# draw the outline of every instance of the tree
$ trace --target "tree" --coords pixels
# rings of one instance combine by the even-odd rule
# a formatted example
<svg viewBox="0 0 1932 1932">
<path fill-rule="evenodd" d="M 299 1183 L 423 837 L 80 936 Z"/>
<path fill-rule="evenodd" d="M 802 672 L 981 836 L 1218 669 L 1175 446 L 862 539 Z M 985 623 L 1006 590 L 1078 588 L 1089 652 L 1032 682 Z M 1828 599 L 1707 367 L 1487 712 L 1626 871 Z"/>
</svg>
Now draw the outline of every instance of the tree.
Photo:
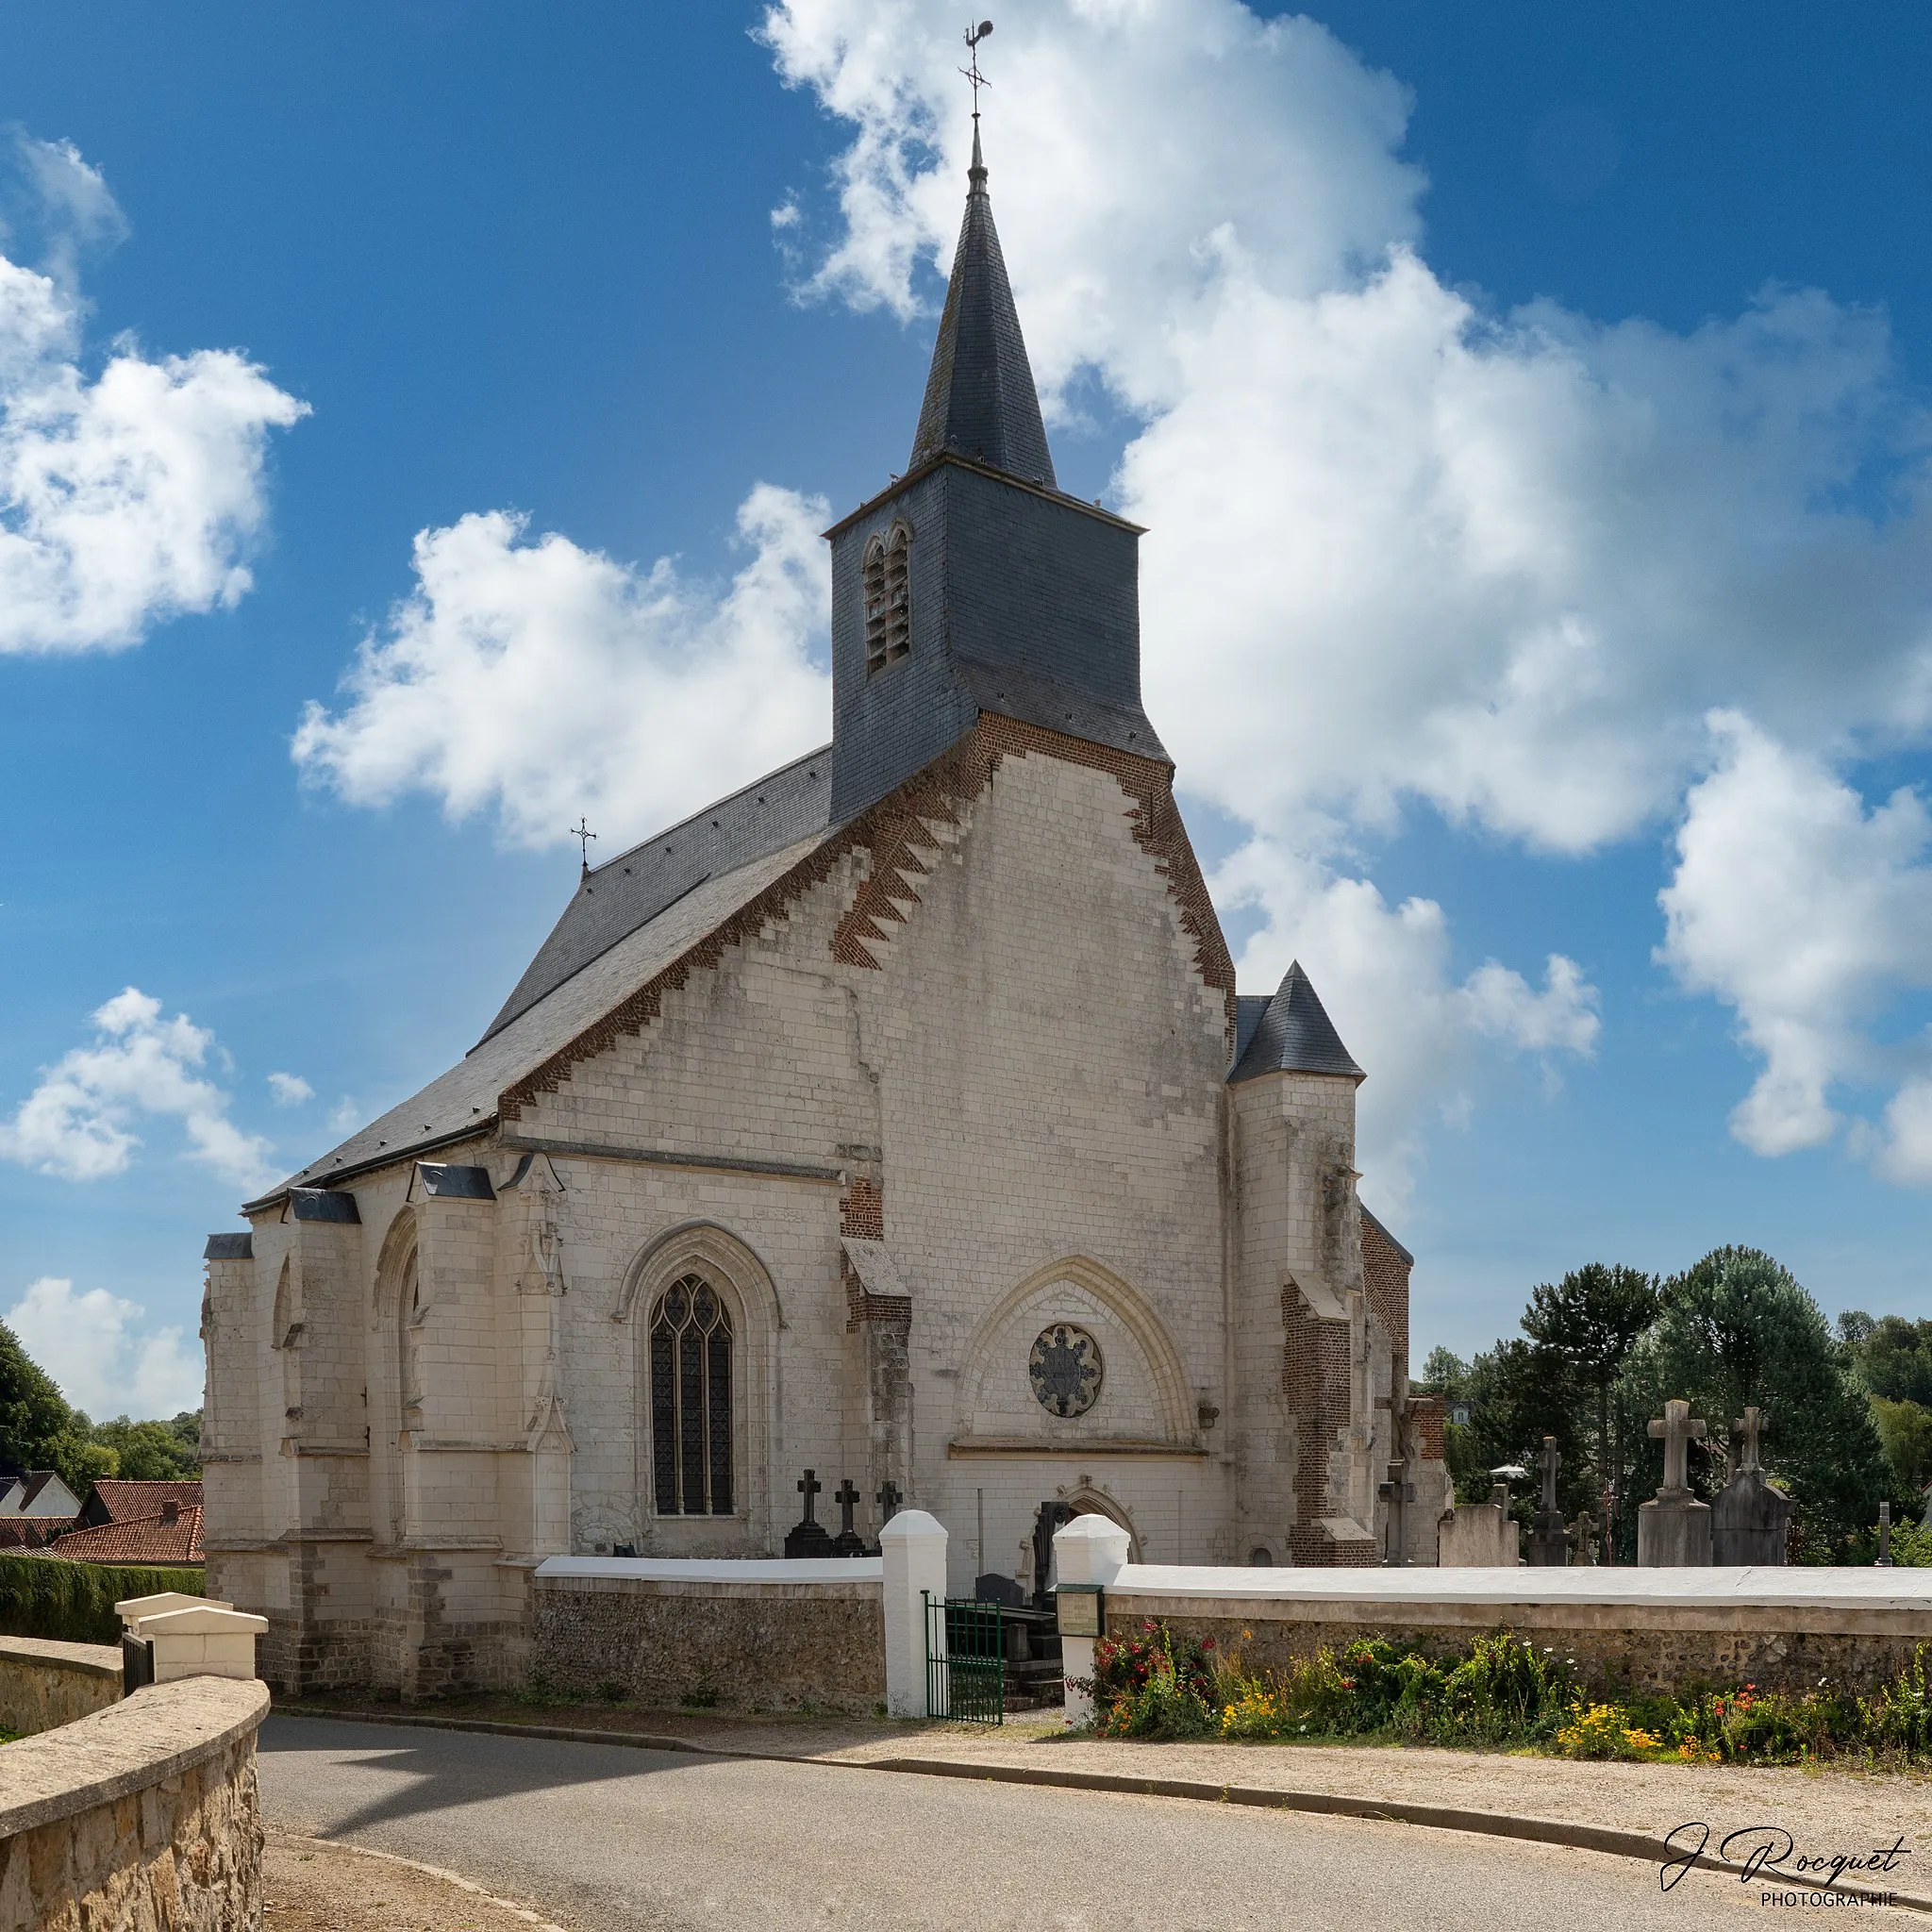
<svg viewBox="0 0 1932 1932">
<path fill-rule="evenodd" d="M 1772 1257 L 1752 1248 L 1727 1247 L 1713 1251 L 1662 1288 L 1663 1310 L 1634 1349 L 1618 1393 L 1633 1424 L 1632 1447 L 1640 1451 L 1653 1485 L 1661 1474 L 1658 1446 L 1633 1433 L 1640 1416 L 1657 1417 L 1669 1397 L 1686 1398 L 1710 1424 L 1699 1490 L 1712 1490 L 1728 1461 L 1729 1424 L 1749 1405 L 1763 1408 L 1770 1422 L 1762 1451 L 1765 1466 L 1797 1499 L 1803 1544 L 1810 1560 L 1829 1561 L 1842 1555 L 1852 1537 L 1873 1521 L 1889 1487 L 1883 1448 L 1846 1345 L 1835 1340 L 1815 1299 Z"/>
<path fill-rule="evenodd" d="M 1916 1517 L 1924 1506 L 1923 1491 L 1932 1480 L 1932 1409 L 1913 1401 L 1890 1401 L 1878 1395 L 1871 1398 L 1872 1413 L 1893 1477 L 1891 1500 Z"/>
<path fill-rule="evenodd" d="M 10 1329 L 0 1322 L 0 1457 L 24 1468 L 52 1467 L 49 1447 L 72 1431 L 75 1414 L 51 1378 L 30 1357 Z"/>
<path fill-rule="evenodd" d="M 1452 1401 L 1467 1397 L 1471 1366 L 1445 1347 L 1439 1345 L 1430 1351 L 1424 1362 L 1423 1377 L 1417 1387 L 1420 1391 L 1440 1395 Z"/>
<path fill-rule="evenodd" d="M 1576 1419 L 1579 1407 L 1578 1386 L 1567 1363 L 1549 1349 L 1524 1340 L 1504 1340 L 1491 1351 L 1477 1355 L 1470 1369 L 1469 1391 L 1477 1463 L 1469 1484 L 1458 1491 L 1458 1501 L 1486 1500 L 1490 1485 L 1488 1471 L 1513 1463 L 1535 1474 L 1544 1436 L 1554 1436 L 1562 1457 L 1557 1498 L 1565 1513 L 1572 1513 L 1590 1500 L 1581 1477 L 1584 1457 Z M 1518 1488 L 1519 1515 L 1535 1508 L 1536 1488 Z"/>
<path fill-rule="evenodd" d="M 118 1475 L 138 1480 L 164 1480 L 192 1478 L 200 1474 L 199 1454 L 200 1412 L 190 1410 L 166 1423 L 158 1420 L 133 1422 L 125 1414 L 93 1429 L 94 1441 L 113 1450 L 118 1457 Z"/>
<path fill-rule="evenodd" d="M 1932 1321 L 1912 1322 L 1897 1316 L 1886 1316 L 1874 1322 L 1857 1310 L 1840 1316 L 1838 1330 L 1862 1383 L 1875 1397 L 1932 1406 Z"/>
<path fill-rule="evenodd" d="M 1575 1382 L 1594 1398 L 1594 1468 L 1600 1514 L 1610 1472 L 1620 1458 L 1613 1455 L 1610 1393 L 1637 1341 L 1657 1318 L 1659 1303 L 1657 1286 L 1648 1274 L 1618 1264 L 1591 1263 L 1565 1275 L 1558 1284 L 1538 1284 L 1521 1324 L 1527 1337 L 1562 1361 Z"/>
</svg>

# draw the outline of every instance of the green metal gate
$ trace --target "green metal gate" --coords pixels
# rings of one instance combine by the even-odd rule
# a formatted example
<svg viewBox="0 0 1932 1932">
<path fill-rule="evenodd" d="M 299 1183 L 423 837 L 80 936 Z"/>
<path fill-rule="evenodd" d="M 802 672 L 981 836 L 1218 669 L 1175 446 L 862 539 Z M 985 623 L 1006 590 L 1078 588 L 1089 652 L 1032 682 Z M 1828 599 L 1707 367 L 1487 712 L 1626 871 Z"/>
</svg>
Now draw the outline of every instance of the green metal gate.
<svg viewBox="0 0 1932 1932">
<path fill-rule="evenodd" d="M 936 1598 L 923 1591 L 925 1619 L 926 1696 L 928 1716 L 957 1721 L 1001 1724 L 1004 1719 L 1005 1653 L 1003 1608 L 999 1603 L 969 1599 Z"/>
</svg>

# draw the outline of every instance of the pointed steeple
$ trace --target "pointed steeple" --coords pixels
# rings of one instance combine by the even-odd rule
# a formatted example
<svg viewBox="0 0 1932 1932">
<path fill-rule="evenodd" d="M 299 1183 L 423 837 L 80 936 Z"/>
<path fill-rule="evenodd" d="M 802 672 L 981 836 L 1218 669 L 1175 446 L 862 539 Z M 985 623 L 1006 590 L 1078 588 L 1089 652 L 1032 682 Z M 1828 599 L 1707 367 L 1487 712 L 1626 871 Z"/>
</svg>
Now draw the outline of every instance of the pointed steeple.
<svg viewBox="0 0 1932 1932">
<path fill-rule="evenodd" d="M 1345 1048 L 1306 973 L 1297 960 L 1291 963 L 1277 991 L 1268 1000 L 1228 1080 L 1240 1082 L 1280 1071 L 1333 1074 L 1359 1081 L 1366 1076 Z"/>
<path fill-rule="evenodd" d="M 966 208 L 908 468 L 915 469 L 948 450 L 1029 482 L 1055 490 L 1057 482 L 1036 390 L 992 215 L 975 114 Z"/>
</svg>

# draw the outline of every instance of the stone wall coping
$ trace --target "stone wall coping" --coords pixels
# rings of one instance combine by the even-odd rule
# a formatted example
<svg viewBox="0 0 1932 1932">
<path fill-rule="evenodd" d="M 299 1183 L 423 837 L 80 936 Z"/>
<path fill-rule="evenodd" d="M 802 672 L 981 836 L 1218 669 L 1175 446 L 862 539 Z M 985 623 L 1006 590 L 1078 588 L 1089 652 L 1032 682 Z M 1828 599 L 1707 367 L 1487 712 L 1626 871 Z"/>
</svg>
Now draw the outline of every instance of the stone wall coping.
<svg viewBox="0 0 1932 1932">
<path fill-rule="evenodd" d="M 228 1601 L 170 1591 L 118 1602 L 113 1608 L 129 1629 L 142 1618 L 175 1609 L 207 1607 L 232 1610 L 233 1605 Z"/>
<path fill-rule="evenodd" d="M 8 1661 L 71 1670 L 85 1674 L 121 1679 L 124 1668 L 122 1656 L 118 1647 L 8 1636 L 0 1636 L 0 1666 Z"/>
<path fill-rule="evenodd" d="M 100 1711 L 4 1747 L 5 1796 L 0 1799 L 0 1840 L 113 1802 L 174 1777 L 216 1756 L 258 1727 L 269 1709 L 268 1687 L 258 1681 L 196 1677 L 143 1689 Z"/>
<path fill-rule="evenodd" d="M 143 1638 L 192 1635 L 231 1635 L 260 1636 L 270 1628 L 266 1617 L 207 1604 L 197 1604 L 143 1615 L 130 1624 L 133 1635 Z"/>
<path fill-rule="evenodd" d="M 608 1579 L 638 1582 L 809 1585 L 841 1584 L 883 1585 L 883 1560 L 878 1557 L 793 1559 L 750 1559 L 667 1558 L 558 1556 L 548 1557 L 534 1572 L 540 1582 L 571 1579 Z"/>
<path fill-rule="evenodd" d="M 1257 1606 L 1256 1614 L 1267 1615 L 1266 1604 L 1324 1602 L 1345 1605 L 1353 1617 L 1369 1604 L 1396 1612 L 1430 1605 L 1485 1605 L 1536 1609 L 1558 1606 L 1716 1607 L 1915 1611 L 1932 1617 L 1932 1569 L 1771 1566 L 1670 1568 L 1365 1568 L 1198 1566 L 1127 1564 L 1108 1584 L 1108 1594 L 1235 1600 Z"/>
<path fill-rule="evenodd" d="M 1477 1633 L 1507 1625 L 1519 1631 L 1573 1632 L 1613 1630 L 1628 1633 L 1709 1632 L 1886 1637 L 1932 1641 L 1932 1614 L 1924 1607 L 1855 1607 L 1819 1602 L 1804 1605 L 1767 1606 L 1709 1601 L 1558 1601 L 1494 1603 L 1354 1598 L 1234 1598 L 1218 1595 L 1122 1595 L 1108 1586 L 1108 1621 L 1131 1624 L 1142 1618 L 1241 1624 L 1245 1626 L 1342 1625 L 1363 1634 L 1372 1629 L 1438 1629 Z"/>
</svg>

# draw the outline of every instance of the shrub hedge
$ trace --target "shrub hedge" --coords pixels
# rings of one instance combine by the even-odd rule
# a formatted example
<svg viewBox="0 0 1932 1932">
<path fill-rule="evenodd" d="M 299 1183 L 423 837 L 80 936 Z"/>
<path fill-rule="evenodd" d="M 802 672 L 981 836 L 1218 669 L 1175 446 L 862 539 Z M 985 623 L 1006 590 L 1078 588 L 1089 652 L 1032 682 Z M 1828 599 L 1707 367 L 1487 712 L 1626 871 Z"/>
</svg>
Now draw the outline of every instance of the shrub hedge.
<svg viewBox="0 0 1932 1932">
<path fill-rule="evenodd" d="M 112 1607 L 117 1602 L 174 1590 L 198 1595 L 205 1591 L 205 1570 L 198 1566 L 147 1566 L 84 1563 L 40 1555 L 0 1554 L 0 1634 L 57 1641 L 109 1644 L 118 1643 L 122 1627 Z"/>
<path fill-rule="evenodd" d="M 1134 1634 L 1101 1640 L 1094 1657 L 1095 1729 L 1104 1736 L 1169 1740 L 1214 1736 L 1253 1741 L 1370 1740 L 1535 1750 L 1571 1757 L 1713 1763 L 1802 1763 L 1822 1759 L 1896 1765 L 1932 1758 L 1932 1644 L 1922 1644 L 1897 1676 L 1871 1695 L 1859 1696 L 1827 1679 L 1801 1691 L 1762 1691 L 1756 1686 L 1690 1686 L 1678 1694 L 1596 1699 L 1584 1693 L 1573 1660 L 1500 1629 L 1478 1638 L 1457 1654 L 1430 1657 L 1379 1638 L 1362 1639 L 1258 1675 L 1194 1636 L 1150 1619 Z"/>
</svg>

